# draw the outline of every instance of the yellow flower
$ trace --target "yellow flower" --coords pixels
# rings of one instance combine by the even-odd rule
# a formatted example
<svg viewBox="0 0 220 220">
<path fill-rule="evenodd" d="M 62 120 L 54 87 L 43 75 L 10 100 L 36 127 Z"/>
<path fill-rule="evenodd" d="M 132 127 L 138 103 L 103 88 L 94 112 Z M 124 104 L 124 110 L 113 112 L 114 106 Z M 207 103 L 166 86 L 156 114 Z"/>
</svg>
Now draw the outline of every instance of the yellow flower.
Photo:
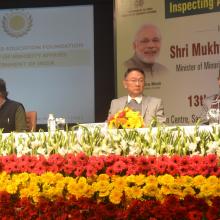
<svg viewBox="0 0 220 220">
<path fill-rule="evenodd" d="M 219 184 L 215 184 L 214 187 L 214 196 L 216 197 L 220 197 L 220 182 Z"/>
<path fill-rule="evenodd" d="M 159 191 L 159 187 L 158 189 L 157 184 L 149 184 L 145 185 L 142 189 L 143 193 L 145 196 L 154 197 L 158 194 Z"/>
<path fill-rule="evenodd" d="M 187 187 L 183 189 L 183 197 L 187 196 L 188 195 L 195 195 L 196 193 L 194 189 L 192 187 L 188 186 Z"/>
<path fill-rule="evenodd" d="M 127 183 L 135 183 L 136 176 L 134 175 L 131 175 L 127 176 Z"/>
<path fill-rule="evenodd" d="M 145 183 L 146 177 L 142 174 L 138 175 L 136 175 L 135 178 L 135 184 L 139 186 L 143 185 Z"/>
<path fill-rule="evenodd" d="M 153 175 L 149 175 L 151 176 L 147 176 L 146 179 L 146 184 L 153 184 L 157 185 L 158 181 L 157 182 L 157 177 Z"/>
<path fill-rule="evenodd" d="M 110 181 L 104 180 L 100 180 L 100 181 L 93 183 L 92 188 L 93 186 L 94 191 L 97 192 L 95 191 L 99 192 L 99 196 L 102 197 L 108 196 L 109 195 L 111 188 L 112 190 L 112 185 L 108 182 Z"/>
<path fill-rule="evenodd" d="M 178 196 L 182 196 L 182 189 L 181 185 L 175 182 L 174 183 L 169 185 L 170 190 L 171 194 L 177 195 Z"/>
<path fill-rule="evenodd" d="M 9 183 L 6 187 L 6 191 L 11 194 L 15 194 L 17 192 L 18 188 L 17 184 L 12 181 L 12 182 Z"/>
<path fill-rule="evenodd" d="M 158 176 L 158 183 L 162 185 L 166 185 L 169 186 L 169 185 L 174 183 L 174 177 L 168 174 L 164 174 L 166 175 Z"/>
<path fill-rule="evenodd" d="M 213 184 L 214 186 L 214 184 L 218 185 L 219 183 L 219 179 L 215 176 L 209 176 L 206 181 L 208 182 L 206 183 Z"/>
<path fill-rule="evenodd" d="M 181 176 L 180 178 L 180 182 L 179 182 L 181 186 L 188 187 L 188 186 L 192 186 L 193 182 L 193 178 L 189 176 Z"/>
<path fill-rule="evenodd" d="M 114 204 L 119 204 L 121 202 L 121 198 L 123 194 L 123 192 L 122 191 L 117 189 L 113 189 L 110 194 L 109 197 L 110 202 L 112 202 Z"/>
<path fill-rule="evenodd" d="M 172 194 L 171 190 L 170 190 L 169 186 L 165 185 L 162 185 L 162 186 L 160 190 L 161 194 L 167 195 Z"/>
<path fill-rule="evenodd" d="M 127 180 L 126 178 L 128 177 L 124 176 L 120 177 L 122 176 L 114 176 L 113 178 L 112 176 L 112 181 L 113 187 L 119 190 L 123 190 L 127 185 Z"/>
<path fill-rule="evenodd" d="M 213 195 L 215 191 L 215 187 L 211 184 L 209 183 L 205 183 L 207 184 L 202 185 L 200 189 L 200 194 L 199 192 L 198 197 L 202 198 L 207 197 L 209 197 Z"/>
<path fill-rule="evenodd" d="M 144 123 L 143 118 L 139 112 L 136 112 L 127 107 L 126 108 L 118 112 L 113 116 L 108 119 L 108 127 L 111 128 L 139 128 L 144 127 Z"/>
<path fill-rule="evenodd" d="M 198 176 L 194 177 L 192 182 L 193 186 L 199 189 L 204 183 L 205 183 L 206 179 L 205 177 L 201 175 L 196 175 Z"/>
<path fill-rule="evenodd" d="M 97 181 L 99 181 L 104 180 L 109 181 L 110 178 L 109 177 L 107 174 L 101 174 L 97 177 Z"/>
<path fill-rule="evenodd" d="M 126 198 L 126 200 L 130 200 L 133 199 L 133 192 L 131 188 L 132 187 L 125 187 L 124 190 Z"/>
<path fill-rule="evenodd" d="M 0 191 L 5 191 L 7 186 L 11 180 L 10 175 L 9 176 L 6 172 L 2 172 L 0 175 Z"/>
<path fill-rule="evenodd" d="M 134 186 L 132 188 L 131 186 L 131 191 L 132 197 L 136 199 L 140 199 L 142 197 L 143 193 L 142 189 L 140 187 Z"/>
<path fill-rule="evenodd" d="M 28 199 L 28 197 L 33 198 L 35 202 L 37 202 L 39 197 L 40 195 L 41 197 L 40 189 L 38 183 L 34 181 L 32 181 L 27 185 L 29 186 L 20 189 L 20 197 L 23 198 L 27 197 Z"/>
</svg>

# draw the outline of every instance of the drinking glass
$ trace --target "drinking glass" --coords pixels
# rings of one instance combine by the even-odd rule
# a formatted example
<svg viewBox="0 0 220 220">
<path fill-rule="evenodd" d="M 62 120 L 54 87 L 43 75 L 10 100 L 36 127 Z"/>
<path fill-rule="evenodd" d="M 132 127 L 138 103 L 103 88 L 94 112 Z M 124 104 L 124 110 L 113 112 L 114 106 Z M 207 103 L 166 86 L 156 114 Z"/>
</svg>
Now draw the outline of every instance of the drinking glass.
<svg viewBox="0 0 220 220">
<path fill-rule="evenodd" d="M 65 124 L 66 126 L 65 118 L 56 118 L 56 125 L 58 130 L 65 130 Z"/>
</svg>

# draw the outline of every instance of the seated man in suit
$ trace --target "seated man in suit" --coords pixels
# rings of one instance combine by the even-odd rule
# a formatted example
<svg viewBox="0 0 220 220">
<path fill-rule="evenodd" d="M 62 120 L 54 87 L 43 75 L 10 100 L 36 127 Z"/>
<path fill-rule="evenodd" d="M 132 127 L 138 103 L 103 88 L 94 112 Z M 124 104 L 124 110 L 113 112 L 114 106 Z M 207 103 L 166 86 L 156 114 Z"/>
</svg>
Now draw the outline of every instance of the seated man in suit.
<svg viewBox="0 0 220 220">
<path fill-rule="evenodd" d="M 25 110 L 22 104 L 11 100 L 7 98 L 8 93 L 6 89 L 6 84 L 4 80 L 2 79 L 0 79 L 0 129 L 3 129 L 3 132 L 9 132 L 13 131 L 22 132 L 26 130 L 26 119 Z"/>
<path fill-rule="evenodd" d="M 201 123 L 206 125 L 214 123 L 220 123 L 220 92 L 219 90 L 218 94 L 214 94 L 210 96 L 205 98 L 202 108 L 201 114 L 200 115 Z M 220 87 L 220 73 L 219 71 L 219 75 L 217 79 L 218 81 L 219 89 Z"/>
<path fill-rule="evenodd" d="M 149 125 L 152 120 L 155 117 L 159 123 L 164 123 L 166 119 L 164 115 L 164 108 L 161 99 L 153 97 L 143 95 L 145 76 L 144 71 L 138 68 L 131 68 L 126 71 L 124 77 L 123 84 L 125 89 L 127 89 L 128 95 L 112 100 L 109 112 L 109 117 L 114 114 L 123 109 L 126 107 L 129 107 L 136 111 L 139 111 L 143 117 L 145 126 Z"/>
</svg>

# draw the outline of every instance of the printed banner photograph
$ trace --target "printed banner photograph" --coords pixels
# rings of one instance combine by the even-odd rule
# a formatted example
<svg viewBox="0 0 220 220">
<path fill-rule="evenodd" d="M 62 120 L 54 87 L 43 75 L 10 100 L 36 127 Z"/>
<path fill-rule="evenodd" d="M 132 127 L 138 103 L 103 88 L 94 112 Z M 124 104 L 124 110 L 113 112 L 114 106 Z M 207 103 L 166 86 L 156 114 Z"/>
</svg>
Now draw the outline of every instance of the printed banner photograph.
<svg viewBox="0 0 220 220">
<path fill-rule="evenodd" d="M 218 78 L 220 70 L 220 62 L 219 57 L 220 49 L 219 38 L 220 26 L 218 20 L 220 8 L 220 1 L 208 1 L 202 0 L 198 1 L 188 0 L 180 1 L 170 0 L 166 1 L 162 0 L 157 1 L 151 0 L 119 0 L 115 2 L 116 45 L 117 89 L 117 97 L 126 94 L 122 86 L 122 82 L 125 71 L 129 68 L 137 67 L 144 70 L 145 74 L 145 87 L 144 94 L 148 96 L 154 96 L 162 99 L 165 108 L 166 122 L 169 125 L 188 125 L 195 124 L 202 115 L 202 108 L 205 98 L 213 95 L 219 92 L 218 83 Z"/>
</svg>

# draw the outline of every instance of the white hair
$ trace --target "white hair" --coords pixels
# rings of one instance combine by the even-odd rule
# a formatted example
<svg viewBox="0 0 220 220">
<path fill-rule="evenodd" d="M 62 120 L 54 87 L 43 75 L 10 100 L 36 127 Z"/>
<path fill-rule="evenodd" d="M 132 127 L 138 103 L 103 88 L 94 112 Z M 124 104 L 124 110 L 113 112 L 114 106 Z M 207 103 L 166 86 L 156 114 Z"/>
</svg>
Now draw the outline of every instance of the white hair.
<svg viewBox="0 0 220 220">
<path fill-rule="evenodd" d="M 134 42 L 137 41 L 139 35 L 141 31 L 145 30 L 143 29 L 154 28 L 158 33 L 158 35 L 161 40 L 161 33 L 159 29 L 156 25 L 147 23 L 146 23 L 142 25 L 141 25 L 136 32 L 136 34 L 134 36 Z"/>
</svg>

